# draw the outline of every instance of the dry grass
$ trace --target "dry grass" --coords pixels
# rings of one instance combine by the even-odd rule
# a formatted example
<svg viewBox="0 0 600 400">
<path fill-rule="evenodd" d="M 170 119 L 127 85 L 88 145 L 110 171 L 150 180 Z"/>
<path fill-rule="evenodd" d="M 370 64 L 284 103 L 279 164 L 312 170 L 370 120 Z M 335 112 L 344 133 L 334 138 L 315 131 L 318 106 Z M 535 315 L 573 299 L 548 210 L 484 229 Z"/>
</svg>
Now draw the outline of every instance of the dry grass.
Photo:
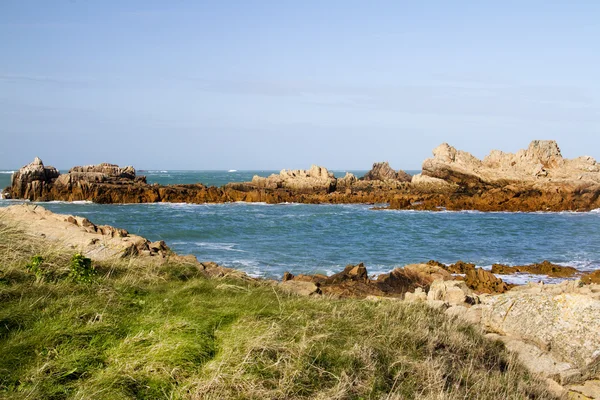
<svg viewBox="0 0 600 400">
<path fill-rule="evenodd" d="M 280 293 L 270 285 L 230 280 L 207 280 L 191 265 L 152 265 L 134 259 L 96 265 L 98 276 L 93 284 L 78 284 L 66 279 L 70 257 L 39 238 L 25 236 L 17 227 L 6 224 L 0 219 L 0 398 L 15 399 L 401 399 L 550 399 L 544 385 L 526 372 L 500 344 L 486 340 L 476 328 L 446 317 L 442 312 L 420 305 L 392 302 L 300 298 Z M 39 280 L 24 268 L 34 254 L 43 256 L 45 275 Z"/>
</svg>

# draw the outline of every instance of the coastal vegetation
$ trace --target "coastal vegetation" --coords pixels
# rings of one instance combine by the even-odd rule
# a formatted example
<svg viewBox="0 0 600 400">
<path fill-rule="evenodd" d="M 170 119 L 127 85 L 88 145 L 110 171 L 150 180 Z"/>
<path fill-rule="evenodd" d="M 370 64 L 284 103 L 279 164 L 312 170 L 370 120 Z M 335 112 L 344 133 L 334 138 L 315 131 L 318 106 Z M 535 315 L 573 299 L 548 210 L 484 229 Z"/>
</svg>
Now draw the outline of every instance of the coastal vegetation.
<svg viewBox="0 0 600 400">
<path fill-rule="evenodd" d="M 75 252 L 71 253 L 0 219 L 0 399 L 93 399 L 299 399 L 310 398 L 353 399 L 451 399 L 458 398 L 491 399 L 552 399 L 544 384 L 525 370 L 501 344 L 484 338 L 479 328 L 446 316 L 442 311 L 420 304 L 391 301 L 371 301 L 347 299 L 300 297 L 282 293 L 269 282 L 205 277 L 196 265 L 181 262 L 157 264 L 134 257 L 118 261 L 92 262 Z"/>
</svg>

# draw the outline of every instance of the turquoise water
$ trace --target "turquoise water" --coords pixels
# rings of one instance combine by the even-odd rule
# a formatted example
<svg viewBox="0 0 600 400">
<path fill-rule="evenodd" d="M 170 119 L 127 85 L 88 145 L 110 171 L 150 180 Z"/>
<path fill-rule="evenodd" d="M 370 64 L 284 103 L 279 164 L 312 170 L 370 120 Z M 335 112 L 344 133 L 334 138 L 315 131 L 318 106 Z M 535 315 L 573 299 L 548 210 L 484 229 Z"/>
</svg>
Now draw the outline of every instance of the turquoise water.
<svg viewBox="0 0 600 400">
<path fill-rule="evenodd" d="M 295 273 L 334 273 L 350 263 L 364 262 L 371 273 L 381 273 L 402 265 L 434 259 L 446 263 L 464 260 L 488 268 L 492 263 L 525 264 L 547 260 L 587 271 L 600 269 L 600 210 L 586 213 L 502 213 L 389 211 L 373 210 L 368 205 L 316 205 L 288 204 L 272 205 L 252 203 L 207 204 L 201 205 L 175 204 L 100 205 L 89 203 L 70 203 L 53 202 L 41 204 L 52 211 L 84 216 L 96 223 L 113 225 L 154 240 L 163 240 L 179 254 L 194 254 L 200 261 L 214 261 L 226 266 L 238 268 L 256 276 L 281 277 L 284 271 Z M 226 173 L 212 171 L 214 182 L 221 182 Z M 538 278 L 522 276 L 508 279 L 519 282 Z M 0 204 L 4 206 L 15 202 L 3 200 Z"/>
</svg>

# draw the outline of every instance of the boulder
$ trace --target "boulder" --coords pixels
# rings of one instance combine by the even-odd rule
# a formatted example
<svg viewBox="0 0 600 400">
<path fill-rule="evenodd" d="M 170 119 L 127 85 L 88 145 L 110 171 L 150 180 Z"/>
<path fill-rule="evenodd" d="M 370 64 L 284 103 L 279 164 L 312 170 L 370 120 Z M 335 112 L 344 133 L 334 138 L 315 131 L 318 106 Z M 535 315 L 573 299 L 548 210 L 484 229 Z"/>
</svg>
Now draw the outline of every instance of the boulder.
<svg viewBox="0 0 600 400">
<path fill-rule="evenodd" d="M 366 173 L 362 179 L 366 181 L 371 181 L 376 180 L 385 181 L 410 182 L 412 178 L 409 174 L 401 170 L 397 171 L 391 168 L 388 162 L 377 162 L 379 163 L 374 163 L 372 169 Z"/>
<path fill-rule="evenodd" d="M 467 286 L 476 292 L 481 293 L 503 293 L 510 289 L 513 286 L 507 284 L 490 272 L 479 268 L 475 268 L 466 270 L 464 279 Z"/>
<path fill-rule="evenodd" d="M 472 296 L 472 292 L 463 281 L 450 281 L 436 280 L 431 285 L 427 297 L 427 301 L 441 300 L 452 305 L 461 305 L 467 302 L 467 299 Z"/>
<path fill-rule="evenodd" d="M 49 186 L 56 180 L 60 174 L 56 168 L 50 166 L 46 167 L 40 158 L 36 157 L 33 162 L 21 168 L 11 176 L 10 197 L 17 199 L 21 199 L 36 200 L 45 196 Z"/>
</svg>

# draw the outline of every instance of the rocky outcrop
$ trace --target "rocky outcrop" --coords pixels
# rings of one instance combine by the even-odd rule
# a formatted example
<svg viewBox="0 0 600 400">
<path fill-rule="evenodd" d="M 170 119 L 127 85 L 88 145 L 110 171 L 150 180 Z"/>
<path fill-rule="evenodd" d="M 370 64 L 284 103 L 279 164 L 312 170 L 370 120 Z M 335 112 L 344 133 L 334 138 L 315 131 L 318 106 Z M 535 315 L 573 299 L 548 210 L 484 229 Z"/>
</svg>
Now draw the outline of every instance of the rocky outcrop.
<svg viewBox="0 0 600 400">
<path fill-rule="evenodd" d="M 596 270 L 596 271 L 585 274 L 581 277 L 581 281 L 585 284 L 600 284 L 600 270 Z"/>
<path fill-rule="evenodd" d="M 318 191 L 333 192 L 336 188 L 336 179 L 333 173 L 329 172 L 326 168 L 314 165 L 308 170 L 283 170 L 278 174 L 273 174 L 267 177 L 254 176 L 251 183 L 258 188 L 275 189 L 289 189 L 299 191 L 307 191 L 311 192 Z"/>
<path fill-rule="evenodd" d="M 576 268 L 572 267 L 557 265 L 546 260 L 540 263 L 518 266 L 509 266 L 501 264 L 492 264 L 491 273 L 504 275 L 521 273 L 532 274 L 545 275 L 556 278 L 567 278 L 576 275 L 578 272 Z"/>
<path fill-rule="evenodd" d="M 401 170 L 397 171 L 391 168 L 388 162 L 380 162 L 378 163 L 374 163 L 372 169 L 365 174 L 362 180 L 369 181 L 378 180 L 383 181 L 410 182 L 412 178 L 409 174 Z"/>
<path fill-rule="evenodd" d="M 0 210 L 3 221 L 12 221 L 26 232 L 34 236 L 40 236 L 53 243 L 57 247 L 79 252 L 85 256 L 97 261 L 103 261 L 134 256 L 155 256 L 159 258 L 165 258 L 170 254 L 170 250 L 163 241 L 151 242 L 142 237 L 128 233 L 126 230 L 104 225 L 96 225 L 86 218 L 75 216 L 56 214 L 51 212 L 40 206 L 34 205 L 13 205 Z"/>
<path fill-rule="evenodd" d="M 459 150 L 445 143 L 437 147 L 433 152 L 434 157 L 424 161 L 422 167 L 424 175 L 455 183 L 461 186 L 469 187 L 491 185 L 500 187 L 515 183 L 539 186 L 561 184 L 600 183 L 600 166 L 592 157 L 586 156 L 577 158 L 572 160 L 564 159 L 556 142 L 551 140 L 535 140 L 529 145 L 528 149 L 519 151 L 515 154 L 494 150 L 481 161 L 469 153 Z"/>
<path fill-rule="evenodd" d="M 423 162 L 423 173 L 410 177 L 401 171 L 395 171 L 386 163 L 376 163 L 363 179 L 357 179 L 352 173 L 338 179 L 324 167 L 313 166 L 308 170 L 285 170 L 267 177 L 255 176 L 251 182 L 231 183 L 219 188 L 199 184 L 175 185 L 148 185 L 143 177 L 136 176 L 133 167 L 122 168 L 111 164 L 73 168 L 66 174 L 59 175 L 55 169 L 47 168 L 38 160 L 15 173 L 13 183 L 7 192 L 7 196 L 39 201 L 54 200 L 70 201 L 87 200 L 99 203 L 133 203 L 158 202 L 215 203 L 241 201 L 252 202 L 283 203 L 287 202 L 344 204 L 349 203 L 388 204 L 390 209 L 431 210 L 532 211 L 585 211 L 600 208 L 600 167 L 592 157 L 581 157 L 570 160 L 563 158 L 556 143 L 552 141 L 533 141 L 528 149 L 512 154 L 494 151 L 482 161 L 445 143 L 434 150 L 434 157 Z"/>
<path fill-rule="evenodd" d="M 35 200 L 43 196 L 50 186 L 60 176 L 59 171 L 55 168 L 50 166 L 46 167 L 40 158 L 36 157 L 33 162 L 23 167 L 13 174 L 11 178 L 11 189 L 8 195 L 13 198 Z"/>
<path fill-rule="evenodd" d="M 41 238 L 49 242 L 57 249 L 63 250 L 69 253 L 78 252 L 96 262 L 112 262 L 122 259 L 134 258 L 145 265 L 162 264 L 169 262 L 193 265 L 200 271 L 210 277 L 221 277 L 230 276 L 248 280 L 253 279 L 240 271 L 224 267 L 212 262 L 200 262 L 193 256 L 184 256 L 173 253 L 164 241 L 150 241 L 140 236 L 132 234 L 123 229 L 105 225 L 97 225 L 83 217 L 69 215 L 55 214 L 38 205 L 23 204 L 0 208 L 0 224 L 12 224 L 29 236 Z"/>
<path fill-rule="evenodd" d="M 517 338 L 535 345 L 551 355 L 559 363 L 566 363 L 570 366 L 564 370 L 576 369 L 580 378 L 589 373 L 598 373 L 600 366 L 600 300 L 585 293 L 579 292 L 578 284 L 571 282 L 571 288 L 568 283 L 563 284 L 562 293 L 556 293 L 557 289 L 554 285 L 539 286 L 531 285 L 497 296 L 490 296 L 481 300 L 482 316 L 481 324 L 489 331 Z"/>
<path fill-rule="evenodd" d="M 432 283 L 426 295 L 419 289 L 404 295 L 407 300 L 425 302 L 432 307 L 444 309 L 447 315 L 482 327 L 489 339 L 502 342 L 533 373 L 548 379 L 548 383 L 557 396 L 582 399 L 597 398 L 598 382 L 600 378 L 600 285 L 583 285 L 578 281 L 565 281 L 559 284 L 546 285 L 532 283 L 514 288 L 502 294 L 490 295 L 474 293 L 464 282 L 436 280 Z"/>
</svg>

